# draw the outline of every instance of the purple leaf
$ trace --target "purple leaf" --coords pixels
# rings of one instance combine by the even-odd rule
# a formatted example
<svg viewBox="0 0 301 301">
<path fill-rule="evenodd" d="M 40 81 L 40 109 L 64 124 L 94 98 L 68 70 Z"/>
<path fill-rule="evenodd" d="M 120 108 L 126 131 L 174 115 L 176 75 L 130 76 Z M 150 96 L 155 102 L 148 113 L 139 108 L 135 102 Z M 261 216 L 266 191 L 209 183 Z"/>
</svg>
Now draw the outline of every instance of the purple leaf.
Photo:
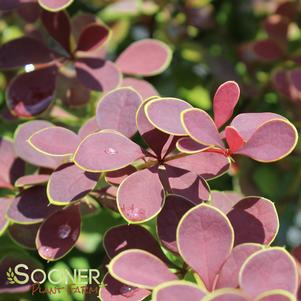
<svg viewBox="0 0 301 301">
<path fill-rule="evenodd" d="M 97 21 L 97 19 L 95 15 L 81 11 L 72 17 L 71 22 L 72 34 L 74 37 L 77 45 L 80 36 L 82 32 L 82 30 L 92 24 L 95 24 Z"/>
<path fill-rule="evenodd" d="M 28 73 L 24 73 L 16 76 L 9 84 L 6 91 L 7 95 L 7 105 L 10 111 L 15 115 L 19 117 L 30 118 L 40 114 L 47 110 L 52 102 L 54 97 L 57 71 L 56 67 L 47 67 L 45 68 L 36 70 Z"/>
<path fill-rule="evenodd" d="M 200 144 L 189 137 L 183 137 L 178 140 L 176 145 L 178 150 L 180 151 L 180 152 L 193 154 L 194 153 L 198 153 L 203 150 L 204 150 L 209 146 L 207 146 Z"/>
<path fill-rule="evenodd" d="M 84 28 L 79 37 L 77 48 L 76 51 L 92 52 L 96 50 L 104 44 L 105 44 L 108 39 L 109 39 L 110 33 L 110 29 L 105 26 L 100 24 L 94 23 L 95 24 L 90 24 Z"/>
<path fill-rule="evenodd" d="M 181 122 L 181 113 L 185 110 L 191 108 L 190 104 L 180 99 L 174 98 L 157 98 L 148 102 L 145 107 L 145 112 L 148 119 L 153 126 L 163 132 L 172 135 L 182 136 L 187 134 Z"/>
<path fill-rule="evenodd" d="M 173 252 L 178 253 L 178 250 L 176 240 L 176 233 L 177 227 L 183 215 L 195 205 L 192 202 L 186 199 L 181 196 L 173 195 L 167 195 L 164 205 L 161 211 L 158 215 L 157 220 L 157 230 L 160 241 L 164 247 Z"/>
<path fill-rule="evenodd" d="M 116 88 L 120 84 L 121 80 L 121 73 L 111 61 L 107 61 L 101 58 L 94 58 L 90 57 L 88 58 L 81 58 L 76 61 L 75 65 L 77 73 L 77 76 L 80 82 L 89 89 L 99 91 L 107 92 L 112 90 Z"/>
<path fill-rule="evenodd" d="M 165 196 L 163 187 L 156 169 L 146 169 L 138 171 L 126 178 L 121 184 L 118 189 L 117 200 L 118 207 L 121 214 L 129 223 L 142 223 L 155 217 L 160 211 L 163 205 Z"/>
<path fill-rule="evenodd" d="M 213 104 L 214 102 L 214 121 L 217 127 L 218 128 L 219 128 L 227 122 L 231 117 L 233 113 L 235 107 L 238 101 L 240 95 L 240 91 L 239 87 L 237 83 L 233 81 L 228 81 L 219 86 L 215 94 Z"/>
<path fill-rule="evenodd" d="M 206 293 L 199 288 L 196 284 L 190 282 L 184 281 L 170 281 L 162 284 L 155 288 L 153 292 L 152 299 L 154 301 L 181 301 L 185 300 L 194 301 L 198 301 L 202 300 Z"/>
<path fill-rule="evenodd" d="M 155 128 L 150 122 L 146 116 L 145 111 L 145 107 L 147 103 L 151 101 L 151 99 L 144 101 L 140 106 L 137 111 L 136 118 L 136 122 L 138 130 L 140 134 L 146 143 L 155 153 L 157 157 L 162 158 L 167 154 L 174 142 L 173 136 L 162 132 Z"/>
<path fill-rule="evenodd" d="M 29 175 L 23 176 L 17 179 L 16 183 L 15 181 L 15 186 L 18 187 L 25 188 L 23 187 L 33 186 L 46 183 L 48 182 L 50 176 L 47 174 L 35 174 L 33 175 Z"/>
<path fill-rule="evenodd" d="M 97 183 L 100 174 L 87 172 L 79 168 L 75 165 L 71 163 L 68 163 L 61 166 L 52 173 L 49 180 L 47 188 L 47 193 L 50 203 L 57 205 L 64 205 L 68 204 L 73 201 L 79 200 L 85 196 L 93 190 Z"/>
<path fill-rule="evenodd" d="M 21 225 L 23 224 L 14 224 L 10 226 L 9 225 L 8 232 L 12 240 L 23 248 L 34 250 L 36 246 L 35 245 L 36 236 L 41 224 Z"/>
<path fill-rule="evenodd" d="M 159 94 L 157 90 L 155 89 L 153 85 L 146 81 L 142 79 L 133 78 L 129 77 L 127 77 L 123 79 L 122 86 L 125 87 L 130 87 L 135 89 L 141 95 L 143 100 L 144 100 L 153 96 L 158 96 Z"/>
<path fill-rule="evenodd" d="M 58 211 L 50 216 L 44 221 L 39 230 L 37 236 L 36 242 L 36 246 L 38 250 L 39 255 L 43 258 L 49 261 L 57 260 L 61 258 L 67 254 L 74 246 L 78 238 L 80 233 L 81 221 L 79 206 L 75 205 L 62 210 Z"/>
<path fill-rule="evenodd" d="M 42 20 L 43 24 L 50 36 L 56 40 L 67 52 L 70 52 L 70 42 L 71 28 L 69 18 L 67 14 L 68 13 L 63 12 L 63 11 L 55 13 L 49 12 L 44 10 L 42 14 Z"/>
<path fill-rule="evenodd" d="M 0 137 L 0 188 L 12 189 L 15 181 L 19 177 L 24 175 L 25 171 L 25 165 L 23 161 L 17 157 L 14 148 L 13 142 L 6 139 Z"/>
<path fill-rule="evenodd" d="M 239 280 L 240 287 L 247 293 L 254 298 L 260 294 L 267 291 L 277 289 L 283 289 L 295 295 L 297 291 L 297 280 L 298 280 L 296 264 L 291 256 L 283 248 L 277 247 L 266 249 L 257 252 L 250 256 L 243 265 L 240 271 Z"/>
<path fill-rule="evenodd" d="M 146 251 L 156 256 L 166 263 L 167 259 L 161 249 L 160 246 L 153 236 L 143 227 L 139 225 L 121 225 L 119 226 L 110 228 L 104 235 L 103 242 L 106 253 L 108 257 L 112 258 L 119 254 L 120 252 L 131 249 L 138 249 Z"/>
<path fill-rule="evenodd" d="M 80 137 L 73 132 L 65 128 L 57 126 L 53 126 L 48 128 L 42 129 L 32 135 L 28 140 L 31 146 L 38 151 L 47 155 L 54 156 L 63 156 L 63 157 L 72 155 L 75 151 L 80 142 Z"/>
<path fill-rule="evenodd" d="M 42 9 L 41 8 L 39 4 L 33 0 L 30 2 L 32 0 L 27 1 L 25 0 L 25 3 L 21 4 L 17 9 L 18 14 L 28 23 L 33 23 L 37 21 L 40 17 Z"/>
<path fill-rule="evenodd" d="M 270 38 L 279 42 L 285 45 L 286 41 L 287 41 L 287 37 L 289 22 L 288 18 L 280 15 L 274 15 L 268 16 L 265 20 L 263 25 L 265 30 L 268 34 Z"/>
<path fill-rule="evenodd" d="M 182 169 L 170 166 L 167 164 L 165 164 L 166 176 L 168 183 L 172 193 L 182 196 L 190 200 L 195 204 L 199 204 L 203 201 L 207 201 L 210 197 L 210 189 L 207 183 L 204 179 L 192 172 Z"/>
<path fill-rule="evenodd" d="M 104 277 L 103 282 L 104 286 L 100 288 L 100 293 L 99 295 L 102 301 L 141 301 L 145 299 L 146 297 L 150 295 L 150 291 L 126 285 L 116 280 L 111 276 L 108 274 Z"/>
<path fill-rule="evenodd" d="M 182 218 L 177 229 L 177 244 L 179 252 L 184 261 L 200 276 L 208 290 L 212 290 L 214 285 L 215 279 L 221 267 L 231 252 L 234 240 L 234 234 L 233 229 L 228 219 L 222 212 L 215 208 L 205 204 L 201 204 L 188 211 Z"/>
<path fill-rule="evenodd" d="M 119 133 L 114 131 L 103 130 L 97 133 L 92 134 L 86 137 L 81 143 L 75 153 L 73 159 L 76 165 L 87 171 L 96 172 L 114 171 L 125 167 L 133 162 L 143 156 L 143 154 L 139 146 L 126 137 Z"/>
<path fill-rule="evenodd" d="M 285 157 L 291 153 L 295 147 L 297 143 L 298 138 L 298 134 L 296 128 L 289 121 L 278 119 L 268 121 L 258 128 L 252 136 L 246 143 L 243 147 L 239 149 L 236 153 L 245 155 L 250 157 L 255 160 L 262 162 L 271 162 L 279 160 Z"/>
<path fill-rule="evenodd" d="M 38 40 L 30 37 L 20 37 L 22 38 L 15 39 L 4 44 L 0 48 L 0 69 L 7 69 L 14 68 L 23 67 L 28 64 L 39 64 L 51 62 L 53 59 L 51 52 L 44 44 Z"/>
<path fill-rule="evenodd" d="M 33 224 L 42 222 L 44 218 L 48 217 L 51 214 L 58 210 L 58 207 L 53 206 L 49 204 L 48 199 L 46 193 L 46 188 L 43 186 L 37 186 L 30 188 L 23 191 L 17 196 L 16 196 L 7 212 L 7 217 L 12 221 L 19 224 Z"/>
<path fill-rule="evenodd" d="M 141 96 L 134 90 L 130 88 L 119 88 L 104 95 L 100 100 L 97 106 L 96 113 L 96 120 L 100 129 L 111 129 L 116 130 L 128 137 L 132 136 L 136 133 L 137 129 L 136 124 L 136 112 L 142 102 Z"/>
<path fill-rule="evenodd" d="M 74 0 L 38 0 L 39 4 L 46 10 L 53 11 L 57 11 L 62 10 L 69 6 Z"/>
<path fill-rule="evenodd" d="M 106 182 L 110 183 L 108 184 L 116 185 L 116 186 L 120 185 L 123 180 L 124 180 L 130 175 L 136 172 L 137 170 L 136 168 L 131 165 L 130 165 L 126 167 L 118 170 L 106 173 L 105 178 Z"/>
<path fill-rule="evenodd" d="M 231 211 L 235 204 L 236 204 L 244 197 L 240 194 L 232 191 L 211 191 L 211 199 L 210 204 L 219 209 L 226 214 Z"/>
<path fill-rule="evenodd" d="M 51 157 L 43 154 L 37 151 L 31 147 L 27 140 L 36 132 L 42 129 L 49 128 L 47 127 L 54 126 L 50 122 L 39 120 L 30 121 L 19 125 L 15 133 L 15 142 L 14 146 L 17 155 L 24 160 L 34 165 L 49 168 L 54 169 L 61 164 L 62 158 L 56 157 Z"/>
<path fill-rule="evenodd" d="M 230 163 L 229 159 L 222 154 L 210 152 L 201 152 L 199 153 L 180 158 L 168 161 L 168 165 L 180 168 L 186 170 L 190 171 L 202 177 L 207 180 L 220 176 L 226 172 L 230 168 Z"/>
<path fill-rule="evenodd" d="M 182 124 L 185 129 L 187 134 L 194 140 L 203 145 L 212 146 L 218 146 L 223 148 L 224 146 L 217 128 L 214 122 L 210 116 L 204 111 L 200 109 L 191 108 L 182 112 L 181 120 L 182 118 Z"/>
<path fill-rule="evenodd" d="M 246 197 L 234 205 L 233 209 L 227 214 L 228 217 L 234 229 L 235 235 L 235 245 L 243 243 L 258 243 L 268 245 L 274 240 L 278 232 L 279 226 L 279 222 L 277 212 L 273 203 L 269 200 L 264 198 L 256 197 Z"/>
<path fill-rule="evenodd" d="M 144 39 L 133 43 L 125 50 L 121 54 L 117 59 L 116 62 L 117 65 L 123 73 L 130 74 L 134 74 L 146 76 L 152 76 L 161 73 L 169 66 L 172 56 L 170 48 L 164 43 L 160 41 L 156 40 L 148 39 Z"/>
<path fill-rule="evenodd" d="M 78 133 L 78 136 L 82 139 L 86 138 L 87 136 L 100 130 L 96 121 L 96 119 L 97 118 L 93 117 L 89 119 L 88 119 L 81 127 Z"/>
<path fill-rule="evenodd" d="M 281 58 L 283 56 L 284 52 L 283 50 L 277 42 L 271 39 L 264 39 L 266 40 L 261 40 L 254 43 L 253 48 L 253 50 L 256 56 L 262 61 L 269 62 L 274 61 Z"/>
<path fill-rule="evenodd" d="M 6 218 L 6 214 L 13 201 L 13 199 L 9 198 L 0 198 L 0 235 L 2 235 L 5 231 L 9 223 L 8 219 Z"/>
<path fill-rule="evenodd" d="M 216 284 L 216 289 L 221 288 L 237 288 L 239 285 L 239 272 L 243 264 L 248 257 L 259 250 L 263 249 L 263 245 L 251 243 L 242 244 L 237 246 L 233 249 L 231 254 L 226 261 L 222 267 Z"/>
<path fill-rule="evenodd" d="M 175 275 L 169 271 L 168 267 L 158 258 L 152 254 L 142 250 L 136 249 L 127 250 L 120 253 L 115 257 L 111 261 L 108 267 L 110 274 L 117 280 L 128 285 L 148 289 L 152 289 L 164 282 L 177 279 Z M 143 272 L 136 267 L 143 267 Z"/>
</svg>

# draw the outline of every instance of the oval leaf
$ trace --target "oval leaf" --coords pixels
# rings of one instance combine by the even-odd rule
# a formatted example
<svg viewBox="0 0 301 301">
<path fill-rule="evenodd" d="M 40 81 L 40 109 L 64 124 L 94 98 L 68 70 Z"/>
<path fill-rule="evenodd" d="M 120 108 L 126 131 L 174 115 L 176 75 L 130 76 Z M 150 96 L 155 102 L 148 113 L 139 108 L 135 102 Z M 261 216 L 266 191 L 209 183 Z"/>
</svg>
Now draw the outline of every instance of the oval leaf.
<svg viewBox="0 0 301 301">
<path fill-rule="evenodd" d="M 150 97 L 159 95 L 158 91 L 155 89 L 153 85 L 146 81 L 142 79 L 127 77 L 128 78 L 124 78 L 122 84 L 123 87 L 130 87 L 136 90 L 141 95 L 144 100 Z"/>
<path fill-rule="evenodd" d="M 152 289 L 164 282 L 176 279 L 176 276 L 170 272 L 167 266 L 158 258 L 152 254 L 142 250 L 136 249 L 128 250 L 122 252 L 112 259 L 108 266 L 109 272 L 115 279 L 125 284 L 141 288 Z M 136 267 L 138 266 L 143 266 L 143 273 Z"/>
<path fill-rule="evenodd" d="M 95 117 L 91 117 L 93 118 L 88 119 L 81 127 L 78 133 L 79 137 L 82 139 L 86 138 L 87 136 L 100 130 Z"/>
<path fill-rule="evenodd" d="M 117 196 L 117 205 L 122 216 L 130 223 L 142 223 L 155 217 L 160 211 L 163 205 L 165 196 L 163 187 L 156 169 L 143 169 L 145 170 L 138 171 L 126 178 L 121 184 L 118 189 Z"/>
<path fill-rule="evenodd" d="M 296 299 L 294 295 L 284 290 L 272 290 L 274 291 L 269 291 L 261 294 L 257 297 L 255 301 L 295 301 Z"/>
<path fill-rule="evenodd" d="M 200 151 L 205 150 L 208 146 L 203 145 L 195 141 L 189 137 L 183 137 L 178 140 L 176 146 L 179 151 L 185 153 L 191 154 L 195 153 L 199 153 Z"/>
<path fill-rule="evenodd" d="M 89 135 L 82 141 L 75 153 L 73 159 L 76 165 L 87 171 L 96 172 L 101 172 L 117 170 L 125 167 L 139 158 L 143 156 L 143 154 L 139 146 L 118 132 L 112 131 L 100 131 L 100 132 Z"/>
<path fill-rule="evenodd" d="M 47 174 L 36 174 L 32 175 L 29 175 L 18 178 L 19 179 L 15 182 L 15 186 L 18 187 L 24 188 L 25 187 L 37 185 L 47 183 L 49 179 L 50 176 Z"/>
<path fill-rule="evenodd" d="M 214 121 L 218 129 L 227 122 L 231 117 L 240 95 L 240 89 L 237 83 L 233 81 L 228 81 L 220 85 L 215 94 L 213 102 L 214 117 Z"/>
<path fill-rule="evenodd" d="M 264 198 L 256 197 L 248 197 L 243 199 L 234 205 L 233 208 L 227 215 L 234 229 L 235 235 L 235 246 L 242 243 L 251 242 L 269 245 L 275 238 L 278 232 L 279 226 L 279 222 L 277 212 L 273 203 L 269 200 Z"/>
<path fill-rule="evenodd" d="M 38 69 L 28 73 L 24 73 L 16 76 L 9 84 L 7 88 L 6 95 L 7 106 L 11 112 L 15 115 L 19 117 L 30 118 L 38 115 L 46 111 L 52 102 L 54 97 L 57 71 L 56 67 L 46 67 L 48 68 Z"/>
<path fill-rule="evenodd" d="M 47 193 L 50 203 L 57 205 L 65 205 L 73 201 L 78 200 L 82 198 L 92 191 L 96 185 L 100 174 L 87 172 L 79 168 L 75 165 L 71 163 L 66 164 L 62 165 L 51 174 L 48 184 L 47 189 Z"/>
<path fill-rule="evenodd" d="M 154 127 L 165 133 L 172 135 L 181 136 L 186 135 L 186 132 L 182 125 L 181 120 L 181 112 L 189 108 L 192 108 L 190 104 L 180 99 L 174 98 L 157 98 L 150 101 L 146 104 L 145 108 L 145 112 L 148 119 Z"/>
<path fill-rule="evenodd" d="M 73 132 L 63 127 L 55 126 L 43 129 L 42 129 L 32 135 L 28 140 L 31 146 L 38 151 L 47 155 L 54 156 L 63 156 L 63 157 L 72 155 L 76 149 L 80 142 L 80 137 Z"/>
<path fill-rule="evenodd" d="M 20 224 L 14 224 L 10 226 L 9 225 L 8 232 L 11 238 L 16 244 L 21 246 L 23 248 L 34 250 L 36 246 L 35 245 L 36 236 L 41 224 L 24 225 Z"/>
<path fill-rule="evenodd" d="M 120 88 L 110 92 L 102 97 L 99 102 L 96 111 L 96 118 L 98 125 L 100 129 L 111 129 L 116 130 L 128 137 L 132 136 L 137 132 L 136 123 L 136 113 L 142 101 L 141 96 L 137 92 L 130 88 Z"/>
<path fill-rule="evenodd" d="M 239 284 L 242 289 L 253 297 L 270 290 L 281 289 L 288 291 L 295 295 L 297 291 L 297 282 L 298 280 L 296 264 L 293 258 L 282 248 L 274 247 L 269 249 L 265 249 L 257 252 L 250 256 L 242 266 L 239 276 Z"/>
<path fill-rule="evenodd" d="M 57 11 L 62 10 L 68 7 L 74 0 L 38 0 L 39 4 L 46 10 L 53 11 Z"/>
<path fill-rule="evenodd" d="M 177 229 L 177 244 L 179 252 L 186 263 L 200 276 L 208 290 L 212 290 L 215 279 L 221 267 L 231 252 L 234 240 L 234 231 L 228 219 L 222 212 L 215 208 L 205 204 L 201 204 L 188 211 L 182 218 Z"/>
<path fill-rule="evenodd" d="M 147 76 L 152 76 L 161 73 L 169 66 L 171 59 L 172 54 L 170 48 L 164 43 L 160 41 L 156 40 L 148 39 L 143 40 L 134 42 L 125 50 L 121 54 L 117 59 L 116 62 L 117 65 L 123 73 L 129 74 L 133 74 Z"/>
<path fill-rule="evenodd" d="M 81 220 L 79 208 L 78 206 L 71 206 L 63 210 L 58 211 L 45 220 L 41 226 L 38 232 L 36 242 L 36 246 L 40 256 L 45 259 L 49 261 L 57 260 L 61 258 L 73 248 L 80 234 Z"/>
</svg>

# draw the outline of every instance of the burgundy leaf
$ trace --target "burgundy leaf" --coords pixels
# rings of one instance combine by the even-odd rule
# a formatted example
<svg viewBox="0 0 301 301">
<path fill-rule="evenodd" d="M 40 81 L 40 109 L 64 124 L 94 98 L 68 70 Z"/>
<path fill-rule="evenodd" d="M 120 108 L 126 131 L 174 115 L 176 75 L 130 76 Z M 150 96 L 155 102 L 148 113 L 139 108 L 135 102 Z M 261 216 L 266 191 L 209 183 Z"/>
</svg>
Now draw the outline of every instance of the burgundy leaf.
<svg viewBox="0 0 301 301">
<path fill-rule="evenodd" d="M 87 25 L 95 24 L 97 21 L 97 19 L 95 15 L 88 13 L 83 12 L 81 11 L 72 17 L 71 22 L 72 34 L 74 37 L 77 45 L 78 43 L 78 41 L 83 29 L 87 27 L 89 26 Z"/>
<path fill-rule="evenodd" d="M 159 238 L 164 247 L 173 252 L 178 253 L 177 242 L 176 244 L 177 234 L 176 236 L 177 227 L 183 215 L 195 205 L 192 202 L 181 196 L 173 195 L 167 195 L 164 205 L 161 211 L 158 215 L 157 220 L 157 230 Z"/>
<path fill-rule="evenodd" d="M 43 24 L 50 36 L 56 40 L 67 52 L 70 52 L 70 42 L 71 28 L 69 19 L 68 15 L 64 12 L 63 11 L 55 13 L 49 12 L 44 10 L 42 14 L 42 20 Z"/>
<path fill-rule="evenodd" d="M 125 50 L 121 54 L 117 59 L 116 62 L 117 65 L 123 73 L 130 74 L 134 74 L 146 76 L 152 76 L 161 73 L 169 66 L 171 59 L 172 54 L 170 49 L 167 45 L 160 41 L 156 40 L 148 39 L 144 39 L 133 43 Z"/>
<path fill-rule="evenodd" d="M 153 85 L 146 81 L 142 79 L 133 78 L 129 77 L 127 77 L 123 79 L 122 86 L 127 87 L 131 87 L 135 89 L 141 95 L 144 100 L 150 97 L 159 95 L 158 91 L 155 89 Z"/>
<path fill-rule="evenodd" d="M 145 112 L 148 119 L 154 127 L 165 133 L 172 135 L 182 136 L 187 134 L 181 122 L 181 113 L 185 110 L 191 108 L 190 104 L 180 99 L 174 98 L 157 98 L 148 102 L 145 107 Z"/>
<path fill-rule="evenodd" d="M 279 45 L 278 44 L 278 43 L 271 39 L 264 39 L 266 40 L 261 40 L 254 43 L 253 50 L 256 55 L 260 60 L 268 62 L 273 61 L 280 59 L 283 55 L 283 51 Z"/>
<path fill-rule="evenodd" d="M 6 139 L 0 137 L 0 188 L 5 188 L 12 189 L 15 181 L 19 177 L 24 175 L 25 171 L 25 165 L 23 161 L 17 157 L 14 148 L 13 142 Z"/>
<path fill-rule="evenodd" d="M 283 248 L 277 247 L 266 249 L 257 252 L 250 256 L 242 266 L 239 277 L 239 283 L 241 288 L 247 293 L 254 298 L 260 294 L 270 290 L 281 289 L 288 291 L 295 295 L 297 291 L 297 269 L 294 260 Z"/>
<path fill-rule="evenodd" d="M 23 187 L 33 186 L 46 183 L 48 182 L 50 176 L 47 174 L 35 174 L 33 175 L 29 175 L 23 176 L 17 179 L 16 183 L 15 181 L 15 186 L 18 187 L 25 188 Z"/>
<path fill-rule="evenodd" d="M 237 83 L 233 81 L 228 81 L 219 86 L 215 94 L 213 103 L 214 105 L 214 121 L 217 127 L 218 128 L 219 128 L 227 122 L 231 117 L 233 113 L 235 107 L 238 101 L 240 95 L 240 91 L 239 87 Z"/>
<path fill-rule="evenodd" d="M 289 22 L 288 18 L 285 17 L 280 15 L 275 14 L 275 15 L 268 16 L 264 22 L 264 27 L 270 38 L 275 40 L 281 43 L 285 44 L 287 40 L 287 38 Z"/>
<path fill-rule="evenodd" d="M 217 177 L 225 173 L 229 169 L 230 165 L 229 159 L 222 154 L 210 152 L 201 152 L 199 153 L 190 155 L 185 157 L 179 158 L 169 161 L 168 160 L 168 165 L 180 168 L 186 170 L 190 171 L 202 177 L 207 180 Z"/>
<path fill-rule="evenodd" d="M 94 23 L 95 24 L 90 24 L 86 27 L 84 29 L 81 33 L 79 37 L 77 48 L 77 51 L 85 51 L 85 52 L 89 51 L 94 51 L 96 50 L 105 43 L 109 39 L 110 33 L 109 29 L 105 26 L 100 24 Z"/>
<path fill-rule="evenodd" d="M 152 299 L 154 301 L 181 301 L 185 300 L 194 301 L 198 301 L 202 300 L 206 293 L 199 288 L 196 284 L 190 282 L 184 281 L 170 281 L 162 284 L 155 288 L 153 292 Z"/>
<path fill-rule="evenodd" d="M 263 249 L 263 245 L 252 243 L 242 244 L 237 246 L 233 249 L 231 254 L 226 261 L 222 267 L 216 284 L 216 288 L 237 288 L 239 285 L 239 272 L 243 264 L 248 257 L 259 250 Z"/>
<path fill-rule="evenodd" d="M 142 250 L 136 249 L 130 249 L 122 252 L 112 259 L 108 267 L 110 274 L 116 279 L 128 285 L 148 289 L 152 289 L 164 282 L 177 279 L 175 275 L 169 271 L 168 267 L 158 258 L 152 254 Z M 143 272 L 136 267 L 143 267 Z"/>
<path fill-rule="evenodd" d="M 65 8 L 71 4 L 74 0 L 38 0 L 39 4 L 46 10 L 53 11 L 57 11 L 65 9 Z"/>
<path fill-rule="evenodd" d="M 107 92 L 112 90 L 116 88 L 120 84 L 121 80 L 121 73 L 112 62 L 103 60 L 102 58 L 82 58 L 77 60 L 75 65 L 77 73 L 77 76 L 80 82 L 89 89 L 99 91 Z"/>
<path fill-rule="evenodd" d="M 28 64 L 40 64 L 50 62 L 54 59 L 53 58 L 51 52 L 47 47 L 38 40 L 30 37 L 20 37 L 22 38 L 15 39 L 4 44 L 0 48 L 0 69 L 7 69 L 14 68 L 23 67 Z"/>
<path fill-rule="evenodd" d="M 133 249 L 138 249 L 146 251 L 156 256 L 162 260 L 166 262 L 167 260 L 158 243 L 152 235 L 143 227 L 139 225 L 121 225 L 119 226 L 110 228 L 105 234 L 103 240 L 104 247 L 108 256 L 108 257 L 112 258 L 121 252 L 126 250 Z"/>
<path fill-rule="evenodd" d="M 57 126 L 53 126 L 48 128 L 42 129 L 35 133 L 30 137 L 28 141 L 29 141 L 30 145 L 38 151 L 47 155 L 54 156 L 68 156 L 72 155 L 75 151 L 80 142 L 80 137 L 73 132 L 65 128 Z"/>
<path fill-rule="evenodd" d="M 9 84 L 7 88 L 7 103 L 8 107 L 13 114 L 19 117 L 30 118 L 40 114 L 47 110 L 53 100 L 55 91 L 55 85 L 57 70 L 55 67 L 46 67 L 48 68 L 38 69 L 28 73 L 24 73 L 16 76 Z"/>
<path fill-rule="evenodd" d="M 233 209 L 227 214 L 228 217 L 234 229 L 235 235 L 235 245 L 250 242 L 264 244 L 268 245 L 274 240 L 279 228 L 279 222 L 277 212 L 273 203 L 269 200 L 264 198 L 256 197 L 246 197 L 234 205 Z"/>
<path fill-rule="evenodd" d="M 21 5 L 21 1 L 19 0 L 0 0 L 0 11 L 7 11 L 12 10 L 17 8 Z"/>
<path fill-rule="evenodd" d="M 200 109 L 191 108 L 186 110 L 182 114 L 182 124 L 185 129 L 187 134 L 193 139 L 199 143 L 203 145 L 224 147 L 224 146 L 217 128 L 214 122 L 210 116 L 204 111 Z"/>
<path fill-rule="evenodd" d="M 131 286 L 126 285 L 116 280 L 111 276 L 108 274 L 104 277 L 103 282 L 104 286 L 100 288 L 100 293 L 99 297 L 104 301 L 141 301 L 145 299 L 146 297 L 150 295 L 150 291 L 146 290 L 147 289 L 142 289 Z"/>
<path fill-rule="evenodd" d="M 79 206 L 71 206 L 63 210 L 58 211 L 50 216 L 44 221 L 39 230 L 37 235 L 36 244 L 39 254 L 43 258 L 49 261 L 57 260 L 61 258 L 69 252 L 74 246 L 78 238 L 80 233 L 81 221 Z"/>
<path fill-rule="evenodd" d="M 205 285 L 208 290 L 212 290 L 216 277 L 221 267 L 231 252 L 234 240 L 234 234 L 233 229 L 228 219 L 222 212 L 215 208 L 205 204 L 201 204 L 188 211 L 182 218 L 177 229 L 177 244 L 179 252 L 184 261 L 200 276 Z"/>
<path fill-rule="evenodd" d="M 136 172 L 125 179 L 118 188 L 117 199 L 118 208 L 122 216 L 131 223 L 142 223 L 155 217 L 160 211 L 163 205 L 165 196 L 163 187 L 156 169 L 145 169 Z"/>
<path fill-rule="evenodd" d="M 243 147 L 239 149 L 236 153 L 245 155 L 250 157 L 255 160 L 262 162 L 271 162 L 279 160 L 285 157 L 291 153 L 295 147 L 297 143 L 298 138 L 298 134 L 296 129 L 293 124 L 285 120 L 276 119 L 268 121 L 258 128 L 252 136 L 246 143 Z"/>
<path fill-rule="evenodd" d="M 28 139 L 36 132 L 42 129 L 49 128 L 47 127 L 54 126 L 50 122 L 39 120 L 30 121 L 19 125 L 15 133 L 15 145 L 14 143 L 16 153 L 19 157 L 28 162 L 34 165 L 49 168 L 54 169 L 61 164 L 62 158 L 57 157 L 53 157 L 45 155 L 37 151 L 28 143 Z"/>
<path fill-rule="evenodd" d="M 33 224 L 42 222 L 44 218 L 45 218 L 54 212 L 58 210 L 58 207 L 53 206 L 49 204 L 48 199 L 46 193 L 46 188 L 43 186 L 36 186 L 22 191 L 13 201 L 7 213 L 7 217 L 12 221 L 19 224 Z"/>
<path fill-rule="evenodd" d="M 96 111 L 96 120 L 100 129 L 111 129 L 116 130 L 128 137 L 132 136 L 136 133 L 137 129 L 136 124 L 136 113 L 142 101 L 141 96 L 134 90 L 130 88 L 119 88 L 112 91 L 102 97 L 99 102 Z"/>
<path fill-rule="evenodd" d="M 97 172 L 112 171 L 120 169 L 129 165 L 136 160 L 143 156 L 143 154 L 139 146 L 118 132 L 104 130 L 97 133 L 92 134 L 86 137 L 81 143 L 75 153 L 73 159 L 76 165 L 87 171 Z"/>
<path fill-rule="evenodd" d="M 25 3 L 22 3 L 17 9 L 18 14 L 27 22 L 29 23 L 33 23 L 37 21 L 40 17 L 42 9 L 41 8 L 39 4 L 33 0 L 28 0 L 30 1 L 25 0 Z"/>
<path fill-rule="evenodd" d="M 41 224 L 32 224 L 28 225 L 18 224 L 14 224 L 10 226 L 9 226 L 8 230 L 9 236 L 10 234 L 11 239 L 23 248 L 30 249 L 35 249 L 35 242 L 37 233 Z"/>
<path fill-rule="evenodd" d="M 92 191 L 96 185 L 100 174 L 87 172 L 79 168 L 75 165 L 71 163 L 66 164 L 62 165 L 51 174 L 48 184 L 47 189 L 47 193 L 50 203 L 57 205 L 65 205 L 73 201 L 78 200 L 82 198 Z"/>
</svg>

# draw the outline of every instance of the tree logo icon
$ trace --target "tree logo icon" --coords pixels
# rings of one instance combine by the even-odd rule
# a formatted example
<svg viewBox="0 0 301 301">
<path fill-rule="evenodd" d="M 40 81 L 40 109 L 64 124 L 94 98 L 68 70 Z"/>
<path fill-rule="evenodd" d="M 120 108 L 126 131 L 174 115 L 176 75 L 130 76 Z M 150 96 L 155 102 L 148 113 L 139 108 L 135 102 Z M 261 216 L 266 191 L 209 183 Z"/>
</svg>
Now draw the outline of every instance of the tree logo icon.
<svg viewBox="0 0 301 301">
<path fill-rule="evenodd" d="M 15 275 L 15 274 L 11 267 L 9 267 L 6 273 L 7 279 L 9 284 L 20 284 L 16 276 Z"/>
</svg>

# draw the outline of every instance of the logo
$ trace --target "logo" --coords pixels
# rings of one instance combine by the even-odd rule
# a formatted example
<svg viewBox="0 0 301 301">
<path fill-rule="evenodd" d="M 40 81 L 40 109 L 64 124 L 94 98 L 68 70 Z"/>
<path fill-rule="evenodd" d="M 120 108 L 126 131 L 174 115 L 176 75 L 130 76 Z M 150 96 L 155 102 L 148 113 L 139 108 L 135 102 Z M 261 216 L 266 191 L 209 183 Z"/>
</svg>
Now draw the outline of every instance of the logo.
<svg viewBox="0 0 301 301">
<path fill-rule="evenodd" d="M 31 284 L 31 289 L 32 295 L 37 293 L 44 294 L 60 294 L 64 291 L 75 293 L 88 294 L 98 294 L 101 284 L 99 279 L 100 277 L 100 272 L 96 269 L 75 269 L 71 272 L 67 269 L 50 269 L 47 273 L 42 269 L 31 269 L 25 264 L 19 264 L 12 268 L 10 266 L 6 272 L 7 283 L 11 285 L 22 285 Z M 47 282 L 47 289 L 41 286 Z M 49 285 L 53 285 L 49 289 Z"/>
</svg>

